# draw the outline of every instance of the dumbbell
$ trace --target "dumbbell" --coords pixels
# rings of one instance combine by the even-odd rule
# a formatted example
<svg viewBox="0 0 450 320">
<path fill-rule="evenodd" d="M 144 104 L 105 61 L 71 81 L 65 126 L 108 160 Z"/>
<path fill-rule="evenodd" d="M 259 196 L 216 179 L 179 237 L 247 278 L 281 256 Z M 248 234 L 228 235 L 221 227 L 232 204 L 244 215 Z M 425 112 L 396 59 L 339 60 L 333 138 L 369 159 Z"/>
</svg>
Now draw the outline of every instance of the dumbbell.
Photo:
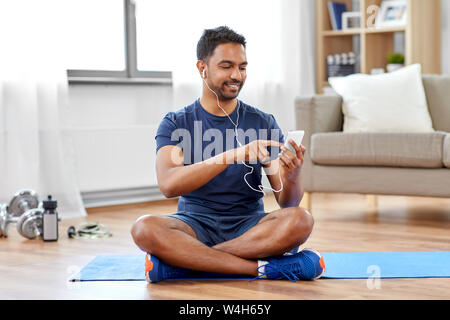
<svg viewBox="0 0 450 320">
<path fill-rule="evenodd" d="M 14 223 L 18 223 L 17 228 L 22 230 L 25 223 L 27 226 L 26 230 L 29 230 L 30 218 L 38 214 L 35 210 L 32 214 L 27 215 L 27 219 L 21 219 L 23 215 L 27 212 L 32 210 L 36 208 L 43 212 L 43 208 L 37 208 L 42 206 L 39 203 L 38 196 L 36 192 L 32 190 L 19 190 L 14 196 L 10 202 L 9 205 L 3 204 L 0 205 L 0 237 L 7 237 L 9 224 Z M 18 227 L 20 222 L 20 228 Z M 19 231 L 22 234 L 23 231 Z"/>
<path fill-rule="evenodd" d="M 13 217 L 13 219 L 18 220 L 21 215 L 25 212 L 31 209 L 39 207 L 39 202 L 37 193 L 32 190 L 25 189 L 17 192 L 12 199 L 8 207 L 8 211 L 9 215 Z"/>
<path fill-rule="evenodd" d="M 8 218 L 7 205 L 5 204 L 0 204 L 0 238 L 5 237 L 7 237 L 7 233 L 8 223 L 9 223 Z"/>
<path fill-rule="evenodd" d="M 24 237 L 29 239 L 33 239 L 41 235 L 43 230 L 42 225 L 43 218 L 44 208 L 35 208 L 27 211 L 21 215 L 18 221 L 16 226 L 19 233 Z"/>
</svg>

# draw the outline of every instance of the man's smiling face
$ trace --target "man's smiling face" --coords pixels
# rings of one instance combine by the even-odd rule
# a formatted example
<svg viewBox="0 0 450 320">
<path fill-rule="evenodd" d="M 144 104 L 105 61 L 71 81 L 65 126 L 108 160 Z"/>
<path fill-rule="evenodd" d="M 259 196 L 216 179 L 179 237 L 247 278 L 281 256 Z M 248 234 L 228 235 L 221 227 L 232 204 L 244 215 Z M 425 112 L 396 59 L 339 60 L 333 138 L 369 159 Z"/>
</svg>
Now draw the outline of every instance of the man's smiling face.
<svg viewBox="0 0 450 320">
<path fill-rule="evenodd" d="M 240 44 L 231 42 L 218 45 L 215 49 L 213 53 L 208 59 L 207 79 L 206 80 L 211 89 L 216 92 L 220 100 L 231 100 L 237 97 L 245 82 L 246 78 L 246 71 L 247 65 L 246 54 L 244 46 Z"/>
</svg>

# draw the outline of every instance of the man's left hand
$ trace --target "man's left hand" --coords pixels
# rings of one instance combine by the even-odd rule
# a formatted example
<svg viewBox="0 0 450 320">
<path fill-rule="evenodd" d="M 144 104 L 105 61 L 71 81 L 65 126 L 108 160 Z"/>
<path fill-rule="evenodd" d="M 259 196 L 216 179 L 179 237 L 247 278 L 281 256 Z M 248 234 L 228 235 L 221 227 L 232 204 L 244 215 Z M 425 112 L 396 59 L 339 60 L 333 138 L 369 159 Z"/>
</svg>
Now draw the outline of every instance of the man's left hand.
<svg viewBox="0 0 450 320">
<path fill-rule="evenodd" d="M 280 174 L 284 181 L 288 181 L 295 182 L 299 176 L 301 168 L 303 164 L 305 151 L 306 150 L 303 145 L 297 146 L 295 142 L 291 139 L 287 142 L 295 149 L 295 153 L 283 146 L 280 147 L 281 151 L 282 151 L 279 155 L 280 162 L 281 166 L 281 170 Z"/>
</svg>

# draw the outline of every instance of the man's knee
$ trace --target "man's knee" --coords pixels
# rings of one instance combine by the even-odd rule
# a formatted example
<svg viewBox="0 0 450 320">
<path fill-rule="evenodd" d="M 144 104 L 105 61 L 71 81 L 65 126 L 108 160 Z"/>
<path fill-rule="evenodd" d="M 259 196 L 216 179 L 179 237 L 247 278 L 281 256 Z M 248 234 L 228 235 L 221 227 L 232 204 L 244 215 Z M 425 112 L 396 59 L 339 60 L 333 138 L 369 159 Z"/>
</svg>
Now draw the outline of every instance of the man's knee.
<svg viewBox="0 0 450 320">
<path fill-rule="evenodd" d="M 158 244 L 158 237 L 156 236 L 158 232 L 161 228 L 161 218 L 154 216 L 150 215 L 146 215 L 141 217 L 136 220 L 131 229 L 131 234 L 135 244 L 143 250 L 151 252 L 152 248 Z"/>
<path fill-rule="evenodd" d="M 303 243 L 307 240 L 313 229 L 314 224 L 314 220 L 312 216 L 308 211 L 304 209 L 299 207 L 294 207 L 296 208 L 292 208 L 292 214 L 290 215 L 291 219 L 291 223 L 293 235 L 296 240 L 299 244 Z"/>
</svg>

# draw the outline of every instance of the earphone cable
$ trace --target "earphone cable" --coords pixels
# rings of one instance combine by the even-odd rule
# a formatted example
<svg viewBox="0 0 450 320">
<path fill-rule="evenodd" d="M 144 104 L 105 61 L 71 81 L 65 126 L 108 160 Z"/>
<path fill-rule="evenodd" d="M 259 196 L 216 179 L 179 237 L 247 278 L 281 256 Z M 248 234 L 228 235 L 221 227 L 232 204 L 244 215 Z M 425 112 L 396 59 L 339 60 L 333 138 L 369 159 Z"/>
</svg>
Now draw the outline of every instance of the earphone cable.
<svg viewBox="0 0 450 320">
<path fill-rule="evenodd" d="M 245 161 L 241 161 L 242 164 L 248 168 L 252 170 L 251 171 L 246 173 L 243 178 L 249 188 L 257 192 L 260 192 L 264 194 L 264 189 L 268 189 L 273 191 L 274 192 L 281 192 L 283 189 L 283 183 L 281 177 L 281 166 L 279 163 L 278 171 L 281 187 L 279 190 L 275 190 L 270 187 L 266 187 L 262 185 L 258 186 L 259 190 L 252 187 L 249 183 L 246 178 L 249 175 L 253 173 L 254 169 L 253 167 L 246 164 Z M 221 109 L 235 127 L 235 134 L 236 140 L 240 147 L 243 147 L 238 138 L 238 133 L 237 131 L 239 123 L 239 116 L 240 102 L 238 99 L 237 108 L 237 119 L 235 124 L 234 122 L 228 114 L 220 105 L 218 96 L 209 86 L 204 78 L 203 79 L 203 80 L 208 89 L 216 96 L 217 102 L 218 107 Z"/>
</svg>

